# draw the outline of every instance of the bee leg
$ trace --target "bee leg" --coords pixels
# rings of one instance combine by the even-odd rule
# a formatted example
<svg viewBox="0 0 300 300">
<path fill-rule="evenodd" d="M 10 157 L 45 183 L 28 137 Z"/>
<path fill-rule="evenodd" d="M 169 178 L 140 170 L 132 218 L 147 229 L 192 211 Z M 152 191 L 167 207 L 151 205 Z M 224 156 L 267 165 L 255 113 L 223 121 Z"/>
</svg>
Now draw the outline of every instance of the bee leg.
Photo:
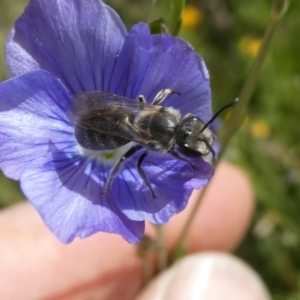
<svg viewBox="0 0 300 300">
<path fill-rule="evenodd" d="M 100 193 L 102 194 L 106 194 L 110 191 L 113 181 L 121 166 L 124 161 L 133 155 L 139 150 L 143 147 L 139 145 L 137 145 L 128 150 L 121 158 L 112 168 L 110 171 L 110 172 L 104 187 L 104 191 Z"/>
<path fill-rule="evenodd" d="M 192 167 L 194 171 L 197 171 L 198 169 L 196 166 L 187 159 L 183 157 L 182 157 L 177 153 L 173 150 L 169 150 L 168 153 L 170 154 L 175 158 L 182 161 L 187 163 L 188 164 Z"/>
<path fill-rule="evenodd" d="M 141 103 L 146 103 L 146 99 L 143 95 L 139 95 L 137 98 L 137 100 Z"/>
<path fill-rule="evenodd" d="M 182 119 L 182 121 L 186 119 L 191 117 L 193 115 L 190 113 L 186 114 Z"/>
<path fill-rule="evenodd" d="M 210 152 L 212 155 L 212 160 L 215 164 L 216 160 L 216 153 L 211 146 L 207 141 L 203 139 L 203 140 L 201 139 L 202 142 L 204 142 L 209 150 L 209 153 L 205 154 L 208 155 Z"/>
<path fill-rule="evenodd" d="M 162 103 L 166 98 L 167 96 L 171 94 L 175 94 L 180 95 L 180 92 L 171 90 L 172 89 L 163 89 L 157 93 L 152 103 L 150 104 L 154 105 L 158 105 Z"/>
<path fill-rule="evenodd" d="M 214 148 L 210 147 L 210 150 L 212 154 L 212 159 L 213 163 L 216 163 L 217 159 L 216 156 L 216 152 L 212 149 Z"/>
<path fill-rule="evenodd" d="M 148 154 L 148 153 L 146 150 L 139 158 L 137 164 L 137 169 L 140 176 L 143 180 L 145 184 L 150 190 L 154 199 L 157 198 L 155 194 L 147 177 L 144 171 L 141 167 L 142 163 Z"/>
</svg>

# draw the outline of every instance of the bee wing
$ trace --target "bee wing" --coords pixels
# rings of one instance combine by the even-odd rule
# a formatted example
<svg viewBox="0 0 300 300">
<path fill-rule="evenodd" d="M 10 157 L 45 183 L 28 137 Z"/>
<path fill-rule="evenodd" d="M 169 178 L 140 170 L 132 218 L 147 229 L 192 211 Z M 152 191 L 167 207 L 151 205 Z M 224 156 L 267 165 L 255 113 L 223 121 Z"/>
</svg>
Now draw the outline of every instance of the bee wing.
<svg viewBox="0 0 300 300">
<path fill-rule="evenodd" d="M 123 115 L 130 113 L 132 113 L 133 108 L 138 106 L 136 101 L 129 99 L 113 94 L 100 91 L 90 91 L 77 94 L 71 98 L 71 106 L 70 111 L 66 114 L 71 122 L 76 123 L 79 119 L 92 118 L 98 116 Z M 128 104 L 131 108 L 127 108 Z"/>
<path fill-rule="evenodd" d="M 139 134 L 138 130 L 136 130 L 135 126 L 131 123 L 127 117 L 123 116 L 109 115 L 104 116 L 106 117 L 101 117 L 97 116 L 89 118 L 85 118 L 80 120 L 76 123 L 76 126 L 80 127 L 86 130 L 91 130 L 96 131 L 100 134 L 106 135 L 108 136 L 112 136 L 125 139 L 129 141 L 139 141 Z"/>
<path fill-rule="evenodd" d="M 157 111 L 158 107 L 153 105 L 142 103 L 136 100 L 126 98 L 110 93 L 99 91 L 90 91 L 88 92 L 84 92 L 76 95 L 71 98 L 71 107 L 67 115 L 70 121 L 80 127 L 87 130 L 94 130 L 102 134 L 119 137 L 131 141 L 135 141 L 146 146 L 147 141 L 142 138 L 140 132 L 131 121 L 139 112 L 147 110 L 150 111 Z"/>
</svg>

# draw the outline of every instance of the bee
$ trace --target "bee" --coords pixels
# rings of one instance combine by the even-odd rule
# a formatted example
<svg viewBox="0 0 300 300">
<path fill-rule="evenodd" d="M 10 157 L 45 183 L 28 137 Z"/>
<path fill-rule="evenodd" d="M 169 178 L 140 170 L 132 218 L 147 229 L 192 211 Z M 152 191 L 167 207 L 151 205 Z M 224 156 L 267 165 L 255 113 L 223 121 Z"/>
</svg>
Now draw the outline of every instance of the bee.
<svg viewBox="0 0 300 300">
<path fill-rule="evenodd" d="M 114 178 L 118 172 L 123 162 L 141 149 L 146 149 L 139 157 L 137 161 L 137 170 L 144 183 L 151 191 L 153 198 L 157 198 L 146 175 L 142 168 L 142 164 L 149 152 L 154 151 L 162 153 L 167 153 L 179 160 L 186 162 L 195 170 L 198 169 L 188 159 L 192 157 L 199 157 L 212 153 L 214 159 L 216 157 L 212 147 L 215 137 L 209 126 L 222 111 L 236 102 L 235 101 L 225 106 L 221 109 L 206 123 L 190 113 L 182 117 L 180 111 L 172 107 L 165 107 L 160 105 L 166 98 L 169 94 L 180 94 L 179 92 L 168 89 L 162 89 L 155 97 L 151 104 L 147 103 L 145 97 L 141 95 L 135 100 L 122 97 L 114 94 L 101 91 L 88 91 L 77 94 L 71 98 L 71 107 L 67 117 L 75 124 L 75 136 L 79 145 L 85 149 L 97 151 L 112 151 L 129 143 L 134 142 L 132 146 L 111 169 L 102 194 L 109 192 Z"/>
</svg>

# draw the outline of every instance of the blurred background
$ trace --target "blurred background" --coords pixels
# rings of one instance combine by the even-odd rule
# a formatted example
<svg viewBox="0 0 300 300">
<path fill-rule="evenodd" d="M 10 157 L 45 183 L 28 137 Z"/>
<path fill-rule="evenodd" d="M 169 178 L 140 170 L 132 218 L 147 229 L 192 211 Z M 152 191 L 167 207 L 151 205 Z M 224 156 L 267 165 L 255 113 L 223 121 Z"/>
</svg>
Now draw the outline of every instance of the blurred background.
<svg viewBox="0 0 300 300">
<path fill-rule="evenodd" d="M 245 170 L 251 178 L 256 191 L 257 205 L 254 219 L 246 239 L 235 253 L 250 264 L 264 279 L 275 300 L 285 299 L 287 300 L 300 299 L 300 122 L 300 103 L 298 99 L 300 94 L 300 38 L 296 35 L 300 30 L 300 1 L 291 1 L 289 8 L 280 23 L 273 40 L 272 45 L 259 77 L 256 88 L 240 130 L 233 140 L 226 154 L 227 158 Z M 260 45 L 265 29 L 270 17 L 271 0 L 238 1 L 234 0 L 188 0 L 182 15 L 182 26 L 178 35 L 189 41 L 198 53 L 203 56 L 210 72 L 214 111 L 236 98 L 246 78 Z M 27 2 L 26 0 L 0 0 L 0 81 L 10 78 L 5 63 L 3 49 L 6 37 L 15 20 L 22 12 Z M 153 0 L 106 0 L 120 14 L 128 29 L 135 23 L 149 20 Z M 22 200 L 23 197 L 16 182 L 12 182 L 0 175 L 0 208 Z M 167 21 L 169 17 L 169 0 L 158 0 L 150 19 L 162 18 Z M 223 113 L 221 130 L 225 127 L 230 114 Z"/>
</svg>

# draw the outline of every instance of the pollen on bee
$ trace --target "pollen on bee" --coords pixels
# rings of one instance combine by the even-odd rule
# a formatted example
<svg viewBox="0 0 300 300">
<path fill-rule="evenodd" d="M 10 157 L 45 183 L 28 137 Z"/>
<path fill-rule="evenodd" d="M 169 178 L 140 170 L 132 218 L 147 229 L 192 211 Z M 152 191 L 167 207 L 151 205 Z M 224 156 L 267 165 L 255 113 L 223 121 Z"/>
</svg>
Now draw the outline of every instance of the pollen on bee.
<svg viewBox="0 0 300 300">
<path fill-rule="evenodd" d="M 77 146 L 78 148 L 78 152 L 83 156 L 88 157 L 92 159 L 96 159 L 100 161 L 102 162 L 100 163 L 106 164 L 112 166 L 116 164 L 126 152 L 134 146 L 136 145 L 133 141 L 122 146 L 112 150 L 92 150 L 84 148 L 78 144 Z"/>
<path fill-rule="evenodd" d="M 101 153 L 101 156 L 105 159 L 109 160 L 114 158 L 115 154 L 114 152 L 104 152 L 106 153 Z"/>
</svg>

